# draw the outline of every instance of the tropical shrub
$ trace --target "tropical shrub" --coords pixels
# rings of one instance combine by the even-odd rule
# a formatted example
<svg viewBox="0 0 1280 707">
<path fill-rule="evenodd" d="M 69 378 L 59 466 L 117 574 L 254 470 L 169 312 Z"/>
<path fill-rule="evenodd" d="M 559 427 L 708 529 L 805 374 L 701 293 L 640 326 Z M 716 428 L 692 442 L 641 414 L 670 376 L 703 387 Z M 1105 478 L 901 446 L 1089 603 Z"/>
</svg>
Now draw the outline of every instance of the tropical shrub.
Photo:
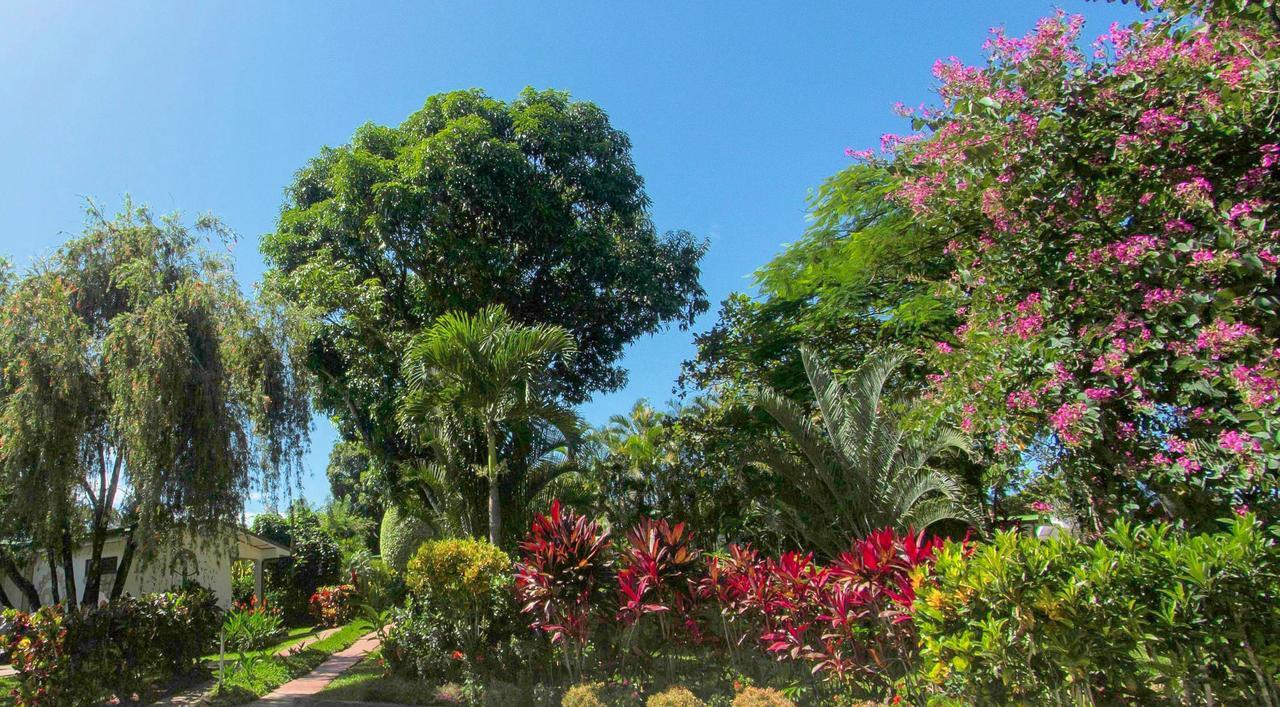
<svg viewBox="0 0 1280 707">
<path fill-rule="evenodd" d="M 697 639 L 702 635 L 694 611 L 698 598 L 697 583 L 701 570 L 701 554 L 692 544 L 692 534 L 683 523 L 670 524 L 667 520 L 644 519 L 627 533 L 625 543 L 621 552 L 617 580 L 619 596 L 618 621 L 632 628 L 632 637 L 641 627 L 642 618 L 651 617 L 658 630 L 657 640 L 662 648 L 671 646 L 677 635 L 677 628 L 683 629 L 684 635 Z"/>
<path fill-rule="evenodd" d="M 66 612 L 61 605 L 45 607 L 32 614 L 11 610 L 4 612 L 2 637 L 18 674 L 13 697 L 19 705 L 68 705 L 95 704 L 120 696 L 145 693 L 151 684 L 191 670 L 213 645 L 220 614 L 211 591 L 193 588 L 136 598 L 126 597 L 98 607 L 78 607 Z"/>
<path fill-rule="evenodd" d="M 1164 8 L 1141 24 L 1111 27 L 1089 46 L 1082 41 L 1083 18 L 1057 13 L 1023 37 L 992 31 L 985 63 L 969 67 L 954 57 L 934 65 L 941 105 L 931 109 L 905 109 L 919 133 L 882 139 L 883 154 L 852 153 L 891 172 L 890 199 L 911 213 L 911 228 L 947 262 L 928 299 L 948 333 L 919 352 L 933 369 L 931 397 L 989 449 L 991 464 L 1018 469 L 1028 448 L 1037 451 L 1063 502 L 1091 531 L 1100 532 L 1117 515 L 1170 516 L 1206 526 L 1236 507 L 1274 514 L 1280 453 L 1280 299 L 1277 294 L 1280 144 L 1275 129 L 1280 53 L 1274 2 L 1141 1 L 1145 9 Z"/>
<path fill-rule="evenodd" d="M 346 624 L 354 618 L 359 608 L 357 588 L 354 584 L 343 584 L 339 585 L 320 587 L 312 596 L 309 603 L 311 612 L 318 624 L 327 627 L 334 627 Z"/>
<path fill-rule="evenodd" d="M 281 611 L 270 604 L 268 600 L 251 596 L 247 602 L 236 602 L 226 615 L 222 628 L 228 647 L 238 652 L 260 650 L 270 645 L 284 633 L 284 622 Z"/>
<path fill-rule="evenodd" d="M 608 707 L 602 696 L 604 687 L 603 683 L 595 682 L 573 685 L 564 695 L 561 702 L 561 707 Z"/>
<path fill-rule="evenodd" d="M 732 703 L 732 707 L 795 707 L 795 703 L 778 690 L 770 688 L 762 688 L 754 686 L 748 686 L 737 694 Z"/>
<path fill-rule="evenodd" d="M 406 568 L 406 583 L 411 594 L 407 606 L 395 615 L 394 624 L 388 631 L 384 655 L 393 669 L 432 679 L 458 680 L 477 673 L 512 675 L 519 669 L 543 658 L 532 632 L 522 627 L 515 607 L 510 559 L 502 550 L 480 539 L 451 539 L 424 542 Z"/>
<path fill-rule="evenodd" d="M 523 560 L 516 564 L 515 591 L 522 612 L 530 615 L 532 628 L 549 636 L 552 644 L 561 646 L 570 674 L 580 676 L 597 609 L 604 598 L 611 575 L 611 563 L 608 533 L 586 517 L 565 509 L 555 499 L 547 515 L 537 514 L 526 538 L 519 545 Z"/>
<path fill-rule="evenodd" d="M 403 573 L 408 563 L 422 543 L 432 538 L 434 533 L 430 525 L 416 516 L 393 505 L 387 508 L 381 521 L 379 546 L 382 559 L 394 573 Z"/>
<path fill-rule="evenodd" d="M 295 505 L 287 518 L 269 513 L 256 516 L 253 531 L 275 542 L 291 547 L 291 557 L 267 561 L 265 590 L 273 605 L 279 608 L 286 622 L 291 625 L 303 625 L 310 619 L 309 600 L 319 587 L 338 583 L 342 578 L 342 556 L 336 540 L 323 529 L 316 514 L 305 506 Z"/>
<path fill-rule="evenodd" d="M 921 642 L 920 691 L 979 704 L 1120 703 L 1239 704 L 1274 703 L 1280 695 L 1274 678 L 1280 670 L 1280 553 L 1273 530 L 1265 530 L 1248 516 L 1213 534 L 1188 534 L 1164 524 L 1135 527 L 1120 521 L 1097 543 L 1062 535 L 1044 541 L 1006 531 L 974 549 L 950 544 L 940 552 L 931 580 L 924 582 L 914 609 Z"/>
<path fill-rule="evenodd" d="M 675 686 L 651 696 L 646 701 L 646 707 L 703 707 L 707 704 L 686 688 Z"/>
</svg>

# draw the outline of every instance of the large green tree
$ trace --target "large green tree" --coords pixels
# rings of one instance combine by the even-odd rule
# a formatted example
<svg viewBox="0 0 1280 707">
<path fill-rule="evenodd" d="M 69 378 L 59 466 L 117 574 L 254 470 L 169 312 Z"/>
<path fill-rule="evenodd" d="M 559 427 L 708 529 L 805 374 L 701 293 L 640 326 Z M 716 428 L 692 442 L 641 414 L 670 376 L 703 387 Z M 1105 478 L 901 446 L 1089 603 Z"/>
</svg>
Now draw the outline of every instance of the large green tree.
<svg viewBox="0 0 1280 707">
<path fill-rule="evenodd" d="M 92 602 L 99 596 L 101 556 L 109 525 L 119 522 L 129 529 L 125 554 L 119 559 L 113 595 L 120 593 L 137 550 L 147 553 L 159 539 L 185 532 L 201 537 L 240 516 L 244 498 L 259 481 L 270 489 L 295 476 L 310 428 L 306 381 L 294 363 L 302 354 L 291 345 L 290 326 L 281 309 L 250 301 L 242 295 L 226 259 L 212 256 L 200 247 L 200 237 L 175 218 L 156 219 L 146 209 L 127 204 L 121 215 L 110 220 L 91 207 L 87 230 L 7 287 L 0 324 L 0 496 L 23 501 L 0 506 L 0 528 L 22 529 L 22 539 L 60 561 L 67 602 L 77 595 L 71 559 L 73 546 L 84 534 L 93 548 L 81 601 Z M 195 231 L 229 235 L 214 219 L 201 218 Z M 13 575 L 16 564 L 8 557 L 3 565 Z"/>
<path fill-rule="evenodd" d="M 441 316 L 434 325 L 414 339 L 404 360 L 409 388 L 402 401 L 401 418 L 410 430 L 426 430 L 426 437 L 440 439 L 442 424 L 456 427 L 464 435 L 475 429 L 483 435 L 485 453 L 482 467 L 488 486 L 489 541 L 496 545 L 502 543 L 500 475 L 506 470 L 499 459 L 499 449 L 504 439 L 534 421 L 552 426 L 568 437 L 576 437 L 581 425 L 578 415 L 551 395 L 555 381 L 553 369 L 577 352 L 572 336 L 563 328 L 551 325 L 526 326 L 515 323 L 501 306 L 488 306 L 474 314 L 452 313 Z"/>
<path fill-rule="evenodd" d="M 318 406 L 337 419 L 346 437 L 359 439 L 394 472 L 417 454 L 395 425 L 395 404 L 403 392 L 402 356 L 411 338 L 445 312 L 501 303 L 519 323 L 561 325 L 578 341 L 578 356 L 556 364 L 557 395 L 570 404 L 623 385 L 626 372 L 616 364 L 626 344 L 673 321 L 685 326 L 707 306 L 697 267 L 706 244 L 681 231 L 659 236 L 651 220 L 643 182 L 632 161 L 629 140 L 595 104 L 573 100 L 564 92 L 526 90 L 514 101 L 502 102 L 475 90 L 435 95 L 398 127 L 365 124 L 344 147 L 326 148 L 297 173 L 275 231 L 263 240 L 270 286 L 298 307 L 312 323 L 309 366 L 317 376 Z"/>
</svg>

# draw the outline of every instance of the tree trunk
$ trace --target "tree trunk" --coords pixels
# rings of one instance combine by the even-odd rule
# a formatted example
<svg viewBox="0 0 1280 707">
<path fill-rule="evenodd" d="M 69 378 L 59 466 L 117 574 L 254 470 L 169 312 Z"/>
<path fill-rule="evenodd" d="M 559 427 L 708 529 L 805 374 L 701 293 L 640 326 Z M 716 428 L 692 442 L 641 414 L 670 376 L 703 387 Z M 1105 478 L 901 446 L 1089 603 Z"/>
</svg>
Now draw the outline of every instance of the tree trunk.
<svg viewBox="0 0 1280 707">
<path fill-rule="evenodd" d="M 100 487 L 94 511 L 91 534 L 91 551 L 81 603 L 84 607 L 96 605 L 100 592 L 101 578 L 101 560 L 107 532 L 107 524 L 118 486 L 123 456 L 119 449 L 117 451 L 109 480 L 107 475 L 105 450 L 99 446 L 100 480 Z"/>
<path fill-rule="evenodd" d="M 51 549 L 46 551 L 46 557 L 48 564 L 50 575 L 50 581 L 52 604 L 56 605 L 61 603 L 61 597 L 57 579 L 57 564 L 54 551 Z"/>
<path fill-rule="evenodd" d="M 64 575 L 65 596 L 67 604 L 72 607 L 75 603 L 77 594 L 74 572 L 74 550 L 69 522 L 63 524 L 60 546 Z"/>
<path fill-rule="evenodd" d="M 501 540 L 501 524 L 499 483 L 497 465 L 496 433 L 491 422 L 485 425 L 488 451 L 489 501 L 489 539 L 492 544 L 499 545 Z"/>
<path fill-rule="evenodd" d="M 38 592 L 30 580 L 22 574 L 13 558 L 6 552 L 0 551 L 0 567 L 14 584 L 24 595 L 32 612 L 42 605 Z"/>
<path fill-rule="evenodd" d="M 0 607 L 7 609 L 12 609 L 16 608 L 9 598 L 1 583 L 0 586 Z"/>
<path fill-rule="evenodd" d="M 114 602 L 122 596 L 125 585 L 137 547 L 134 535 L 134 528 L 127 531 L 124 550 L 119 560 L 115 577 L 110 596 L 110 601 Z"/>
</svg>

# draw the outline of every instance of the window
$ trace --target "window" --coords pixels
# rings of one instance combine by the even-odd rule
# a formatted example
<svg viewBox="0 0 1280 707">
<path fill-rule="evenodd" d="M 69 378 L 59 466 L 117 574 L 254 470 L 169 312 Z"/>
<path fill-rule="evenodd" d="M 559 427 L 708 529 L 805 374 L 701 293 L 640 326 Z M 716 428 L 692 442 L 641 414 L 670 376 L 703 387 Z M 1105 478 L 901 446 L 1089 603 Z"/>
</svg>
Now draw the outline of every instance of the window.
<svg viewBox="0 0 1280 707">
<path fill-rule="evenodd" d="M 118 558 L 114 556 L 109 557 L 102 557 L 100 561 L 100 575 L 114 575 L 117 571 Z M 91 560 L 85 559 L 84 574 L 87 578 L 89 574 L 91 564 Z"/>
</svg>

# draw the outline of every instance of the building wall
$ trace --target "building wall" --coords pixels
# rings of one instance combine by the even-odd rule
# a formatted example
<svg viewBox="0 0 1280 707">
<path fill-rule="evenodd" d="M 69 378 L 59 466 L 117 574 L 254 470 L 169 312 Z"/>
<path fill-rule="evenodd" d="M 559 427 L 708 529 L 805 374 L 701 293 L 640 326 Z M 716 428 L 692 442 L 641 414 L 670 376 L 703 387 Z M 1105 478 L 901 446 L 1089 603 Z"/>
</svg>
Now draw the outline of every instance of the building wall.
<svg viewBox="0 0 1280 707">
<path fill-rule="evenodd" d="M 212 590 L 223 608 L 228 608 L 232 602 L 231 567 L 234 546 L 223 543 L 202 543 L 205 547 L 189 546 L 185 549 L 160 551 L 147 562 L 137 555 L 126 580 L 125 593 L 136 596 L 147 593 L 166 591 L 181 583 L 184 576 Z M 44 604 L 52 601 L 51 577 L 47 561 L 40 561 L 27 571 Z M 91 548 L 85 544 L 72 555 L 77 593 L 82 593 L 85 585 L 84 575 Z M 120 536 L 107 539 L 102 554 L 104 563 L 111 557 L 119 558 L 123 555 L 124 541 Z M 1 580 L 6 594 L 20 609 L 29 610 L 24 596 L 6 576 Z M 99 600 L 106 600 L 110 595 L 115 574 L 111 573 L 102 575 Z M 56 575 L 60 594 L 64 593 L 62 568 L 59 563 Z"/>
</svg>

